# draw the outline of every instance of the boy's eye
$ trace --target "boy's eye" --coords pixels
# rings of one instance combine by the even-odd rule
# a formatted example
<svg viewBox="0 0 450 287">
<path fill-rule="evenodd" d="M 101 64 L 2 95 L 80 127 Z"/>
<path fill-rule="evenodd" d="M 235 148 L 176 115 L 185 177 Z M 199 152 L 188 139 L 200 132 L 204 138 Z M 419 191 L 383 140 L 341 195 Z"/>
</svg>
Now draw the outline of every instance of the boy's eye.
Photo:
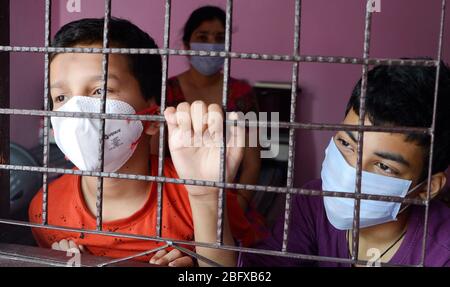
<svg viewBox="0 0 450 287">
<path fill-rule="evenodd" d="M 380 162 L 379 162 L 375 164 L 377 165 L 376 166 L 384 172 L 390 174 L 395 175 L 399 173 L 397 172 L 388 166 Z"/>
<path fill-rule="evenodd" d="M 337 138 L 337 140 L 341 146 L 345 148 L 346 149 L 353 150 L 352 146 L 348 142 L 341 138 Z"/>
</svg>

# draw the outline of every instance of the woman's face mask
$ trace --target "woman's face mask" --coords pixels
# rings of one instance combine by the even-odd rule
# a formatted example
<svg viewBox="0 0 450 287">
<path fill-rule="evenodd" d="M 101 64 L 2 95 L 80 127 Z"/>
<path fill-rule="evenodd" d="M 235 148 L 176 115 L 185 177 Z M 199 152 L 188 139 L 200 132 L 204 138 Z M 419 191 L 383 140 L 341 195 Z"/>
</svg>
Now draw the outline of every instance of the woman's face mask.
<svg viewBox="0 0 450 287">
<path fill-rule="evenodd" d="M 218 72 L 222 69 L 224 62 L 224 58 L 220 57 L 198 56 L 191 56 L 190 61 L 192 66 L 200 73 L 206 76 L 211 76 Z M 225 44 L 196 43 L 191 43 L 190 45 L 192 50 L 196 50 L 197 51 L 201 50 L 206 51 L 225 51 Z"/>
<path fill-rule="evenodd" d="M 78 168 L 85 171 L 99 171 L 99 147 L 100 125 L 100 119 L 82 118 L 51 117 L 51 121 L 54 131 L 55 140 L 57 145 L 69 160 Z M 144 127 L 141 121 L 129 120 L 116 120 L 106 119 L 105 124 L 104 151 L 104 172 L 115 172 L 123 166 L 130 158 L 134 152 L 143 132 Z M 99 113 L 101 105 L 101 99 L 96 97 L 74 96 L 56 111 L 71 112 L 76 112 Z M 115 114 L 137 114 L 132 106 L 125 102 L 118 100 L 106 99 L 106 113 Z M 155 114 L 158 110 L 156 106 L 138 114 Z"/>
</svg>

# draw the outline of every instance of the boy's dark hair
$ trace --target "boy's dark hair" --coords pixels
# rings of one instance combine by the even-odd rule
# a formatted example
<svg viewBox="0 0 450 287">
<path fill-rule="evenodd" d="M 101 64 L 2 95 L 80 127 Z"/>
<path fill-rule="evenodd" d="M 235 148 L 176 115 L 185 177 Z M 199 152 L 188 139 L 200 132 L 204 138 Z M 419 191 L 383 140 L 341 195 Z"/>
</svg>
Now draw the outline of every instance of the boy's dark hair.
<svg viewBox="0 0 450 287">
<path fill-rule="evenodd" d="M 431 127 L 432 123 L 436 73 L 436 67 L 404 66 L 394 66 L 378 65 L 368 73 L 366 104 L 366 114 L 373 125 L 384 126 Z M 436 115 L 432 173 L 445 171 L 450 163 L 450 69 L 441 61 L 438 89 L 439 87 Z M 413 141 L 423 147 L 426 154 L 422 175 L 422 179 L 426 178 L 428 170 L 428 165 L 430 141 L 430 136 L 425 134 L 406 133 L 407 141 Z M 352 108 L 359 116 L 361 80 L 359 80 L 353 91 L 346 110 L 346 115 Z"/>
<path fill-rule="evenodd" d="M 213 6 L 203 6 L 193 11 L 186 23 L 184 27 L 183 38 L 182 37 L 183 43 L 187 46 L 189 46 L 190 39 L 192 34 L 202 23 L 206 21 L 219 20 L 225 28 L 226 19 L 226 15 L 224 10 L 219 7 Z"/>
<path fill-rule="evenodd" d="M 126 54 L 129 60 L 130 70 L 137 80 L 140 86 L 141 92 L 146 100 L 154 98 L 157 104 L 160 105 L 161 91 L 162 69 L 161 55 L 155 54 Z M 68 23 L 62 27 L 56 34 L 52 43 L 52 47 L 72 47 L 82 44 L 86 45 L 103 42 L 104 18 L 87 18 Z M 122 48 L 144 48 L 157 49 L 158 47 L 155 42 L 148 34 L 132 23 L 127 20 L 116 18 L 111 18 L 109 24 L 109 41 L 111 47 Z M 54 53 L 50 57 L 51 60 L 58 54 Z"/>
</svg>

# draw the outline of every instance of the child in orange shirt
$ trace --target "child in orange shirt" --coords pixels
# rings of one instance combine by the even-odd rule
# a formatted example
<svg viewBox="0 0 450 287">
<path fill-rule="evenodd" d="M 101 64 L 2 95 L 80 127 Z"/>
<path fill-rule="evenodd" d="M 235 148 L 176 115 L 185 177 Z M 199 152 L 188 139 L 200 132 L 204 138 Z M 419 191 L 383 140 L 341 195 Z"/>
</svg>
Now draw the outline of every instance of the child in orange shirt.
<svg viewBox="0 0 450 287">
<path fill-rule="evenodd" d="M 219 177 L 219 161 L 220 149 L 217 144 L 221 142 L 223 115 L 219 105 L 208 105 L 198 101 L 191 104 L 181 103 L 177 108 L 169 107 L 164 113 L 167 122 L 172 160 L 166 159 L 162 176 L 166 177 L 217 181 Z M 106 112 L 122 114 L 153 113 L 160 100 L 161 80 L 161 59 L 159 55 L 141 54 L 131 55 L 109 54 Z M 189 186 L 176 184 L 163 184 L 162 237 L 211 243 L 216 242 L 216 231 L 218 188 Z M 102 54 L 61 53 L 51 55 L 50 84 L 52 109 L 57 111 L 76 112 L 99 112 L 103 85 L 102 78 Z M 155 236 L 157 191 L 156 182 L 114 178 L 103 178 L 103 231 Z M 150 156 L 149 140 L 159 129 L 157 124 L 130 120 L 106 120 L 105 131 L 105 142 L 104 171 L 157 176 L 158 159 Z M 95 229 L 97 177 L 64 175 L 49 185 L 48 202 L 48 224 L 74 228 Z M 33 228 L 33 233 L 39 246 L 63 250 L 74 248 L 87 251 L 95 255 L 121 258 L 163 246 L 163 242 L 150 241 L 37 228 Z M 66 156 L 80 170 L 96 171 L 100 169 L 98 158 L 98 135 L 99 119 L 51 117 L 56 143 Z M 83 19 L 64 25 L 56 35 L 52 46 L 58 47 L 77 47 L 102 48 L 103 19 Z M 224 244 L 233 244 L 233 238 L 245 245 L 251 245 L 259 235 L 249 224 L 232 193 L 227 193 L 227 207 L 225 211 Z M 110 22 L 110 46 L 121 48 L 158 48 L 152 38 L 129 21 L 113 18 Z M 162 264 L 179 265 L 189 265 L 190 259 L 176 250 L 164 250 L 155 255 L 151 254 L 136 259 Z M 224 265 L 232 265 L 235 259 L 234 252 L 203 248 L 195 248 L 197 253 Z M 243 148 L 229 146 L 227 150 L 227 180 L 232 181 L 242 158 Z M 34 198 L 29 209 L 30 222 L 42 223 L 42 189 Z M 230 140 L 239 141 L 244 137 L 242 128 L 234 128 Z M 204 141 L 194 146 L 188 144 L 199 134 L 203 136 Z"/>
</svg>

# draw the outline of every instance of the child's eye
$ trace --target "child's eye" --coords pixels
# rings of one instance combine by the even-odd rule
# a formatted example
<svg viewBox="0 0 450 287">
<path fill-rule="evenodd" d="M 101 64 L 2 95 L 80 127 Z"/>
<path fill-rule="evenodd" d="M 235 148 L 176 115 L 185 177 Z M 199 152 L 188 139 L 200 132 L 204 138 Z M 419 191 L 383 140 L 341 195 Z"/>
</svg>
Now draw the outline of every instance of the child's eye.
<svg viewBox="0 0 450 287">
<path fill-rule="evenodd" d="M 392 175 L 397 175 L 398 173 L 398 172 L 394 170 L 385 164 L 384 164 L 380 162 L 376 163 L 375 165 L 384 172 Z"/>
<path fill-rule="evenodd" d="M 103 93 L 103 89 L 101 88 L 99 88 L 95 90 L 93 94 L 96 95 L 102 95 Z"/>
<path fill-rule="evenodd" d="M 66 96 L 62 95 L 57 95 L 59 96 L 55 97 L 55 101 L 56 103 L 60 103 L 64 101 L 66 98 Z"/>
<path fill-rule="evenodd" d="M 96 89 L 93 93 L 93 95 L 100 96 L 103 94 L 103 88 L 100 88 Z M 107 89 L 107 93 L 110 94 L 114 91 L 111 89 Z"/>
</svg>

